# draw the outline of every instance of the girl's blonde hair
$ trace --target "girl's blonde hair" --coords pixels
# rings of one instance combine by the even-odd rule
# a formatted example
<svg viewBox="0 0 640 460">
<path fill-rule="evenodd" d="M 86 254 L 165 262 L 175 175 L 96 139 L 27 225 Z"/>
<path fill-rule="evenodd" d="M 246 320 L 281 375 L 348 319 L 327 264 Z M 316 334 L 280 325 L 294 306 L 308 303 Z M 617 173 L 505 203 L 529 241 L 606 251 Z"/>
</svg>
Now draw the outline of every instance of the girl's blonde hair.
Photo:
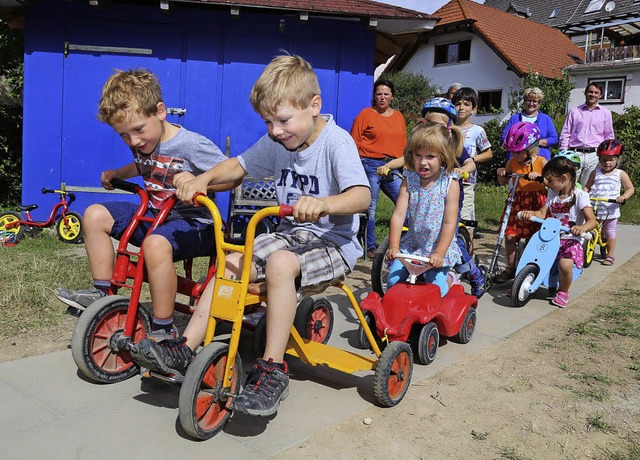
<svg viewBox="0 0 640 460">
<path fill-rule="evenodd" d="M 412 131 L 406 148 L 404 154 L 405 167 L 411 171 L 415 171 L 413 164 L 413 153 L 425 150 L 439 155 L 442 165 L 447 172 L 451 172 L 458 164 L 457 159 L 462 152 L 464 144 L 464 136 L 460 128 L 453 126 L 448 128 L 437 123 L 432 123 L 427 122 L 418 124 Z"/>
<path fill-rule="evenodd" d="M 257 113 L 262 116 L 274 116 L 279 106 L 284 103 L 288 103 L 298 109 L 302 110 L 307 108 L 315 96 L 320 96 L 320 89 L 317 76 L 309 62 L 296 55 L 281 55 L 274 58 L 265 68 L 253 87 L 250 96 L 250 102 Z"/>
</svg>

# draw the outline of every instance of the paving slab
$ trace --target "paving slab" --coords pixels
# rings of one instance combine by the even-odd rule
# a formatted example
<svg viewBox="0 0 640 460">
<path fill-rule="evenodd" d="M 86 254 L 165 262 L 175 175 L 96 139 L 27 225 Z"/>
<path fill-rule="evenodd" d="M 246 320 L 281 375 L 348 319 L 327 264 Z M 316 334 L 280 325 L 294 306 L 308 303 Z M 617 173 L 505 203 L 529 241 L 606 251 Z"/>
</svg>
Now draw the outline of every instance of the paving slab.
<svg viewBox="0 0 640 460">
<path fill-rule="evenodd" d="M 0 450 L 3 458 L 30 459 L 145 459 L 172 458 L 207 459 L 223 456 L 230 459 L 249 459 L 268 458 L 302 442 L 316 432 L 357 413 L 374 404 L 371 373 L 347 375 L 331 369 L 310 367 L 294 360 L 291 365 L 292 376 L 290 393 L 275 416 L 262 418 L 236 414 L 219 434 L 211 440 L 200 442 L 189 439 L 181 429 L 178 419 L 178 387 L 137 377 L 113 385 L 101 385 L 88 382 L 79 375 L 69 350 L 0 364 Z M 424 391 L 425 383 L 417 384 L 464 357 L 472 355 L 556 309 L 540 294 L 521 309 L 508 306 L 505 287 L 496 286 L 479 301 L 477 330 L 472 341 L 465 345 L 447 342 L 440 347 L 436 360 L 429 366 L 415 365 L 411 391 Z M 612 273 L 640 250 L 640 227 L 620 225 L 615 267 L 603 267 L 597 260 L 571 288 L 571 298 L 575 299 Z M 350 349 L 356 344 L 357 324 L 344 296 L 335 291 L 328 291 L 325 296 L 334 304 L 335 324 L 330 344 Z M 245 345 L 240 351 L 246 368 L 253 359 L 249 346 Z M 356 290 L 356 298 L 362 298 L 367 292 L 367 288 Z M 352 276 L 365 280 L 367 275 L 356 271 Z"/>
</svg>

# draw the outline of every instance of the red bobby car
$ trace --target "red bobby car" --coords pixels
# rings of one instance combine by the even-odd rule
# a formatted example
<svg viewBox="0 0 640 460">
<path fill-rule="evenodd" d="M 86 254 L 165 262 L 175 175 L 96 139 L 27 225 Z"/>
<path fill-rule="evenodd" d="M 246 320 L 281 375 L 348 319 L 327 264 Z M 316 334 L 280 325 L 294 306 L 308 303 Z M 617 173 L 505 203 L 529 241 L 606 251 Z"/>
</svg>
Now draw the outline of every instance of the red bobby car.
<svg viewBox="0 0 640 460">
<path fill-rule="evenodd" d="M 428 258 L 405 254 L 399 254 L 395 257 L 402 262 L 409 271 L 410 275 L 408 281 L 395 284 L 382 298 L 377 292 L 372 292 L 361 302 L 360 306 L 372 330 L 380 339 L 380 346 L 382 341 L 395 341 L 410 342 L 420 363 L 429 365 L 434 361 L 439 344 L 440 335 L 454 339 L 463 345 L 472 339 L 476 324 L 478 299 L 474 296 L 466 294 L 461 284 L 453 284 L 444 299 L 440 295 L 440 290 L 437 285 L 416 281 L 416 277 L 428 269 Z M 369 348 L 369 343 L 361 325 L 358 331 L 358 340 L 361 348 Z"/>
</svg>

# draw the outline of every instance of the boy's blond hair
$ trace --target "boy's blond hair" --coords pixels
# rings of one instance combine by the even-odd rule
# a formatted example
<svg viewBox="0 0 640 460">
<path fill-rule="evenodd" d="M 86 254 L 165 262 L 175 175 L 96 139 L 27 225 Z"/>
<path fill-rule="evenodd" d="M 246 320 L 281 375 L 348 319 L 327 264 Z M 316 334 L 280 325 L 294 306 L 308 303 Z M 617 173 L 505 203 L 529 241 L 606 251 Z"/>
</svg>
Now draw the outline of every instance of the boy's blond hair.
<svg viewBox="0 0 640 460">
<path fill-rule="evenodd" d="M 265 68 L 253 87 L 250 96 L 250 101 L 255 111 L 262 116 L 272 116 L 276 114 L 279 104 L 288 103 L 298 109 L 304 109 L 308 107 L 314 97 L 320 95 L 320 89 L 317 77 L 311 65 L 301 57 L 296 55 L 282 55 L 274 58 Z"/>
<path fill-rule="evenodd" d="M 99 107 L 98 119 L 111 126 L 125 121 L 127 117 L 134 113 L 148 117 L 157 113 L 158 102 L 163 102 L 161 87 L 157 77 L 146 69 L 140 68 L 126 71 L 118 70 L 109 78 L 103 87 Z"/>
<path fill-rule="evenodd" d="M 452 126 L 448 128 L 437 123 L 429 122 L 425 122 L 418 125 L 413 129 L 404 152 L 405 167 L 411 171 L 415 171 L 413 164 L 413 156 L 414 152 L 425 150 L 439 155 L 443 166 L 447 172 L 451 172 L 457 165 L 457 158 L 462 151 L 464 140 L 464 136 L 461 130 L 457 126 Z"/>
</svg>

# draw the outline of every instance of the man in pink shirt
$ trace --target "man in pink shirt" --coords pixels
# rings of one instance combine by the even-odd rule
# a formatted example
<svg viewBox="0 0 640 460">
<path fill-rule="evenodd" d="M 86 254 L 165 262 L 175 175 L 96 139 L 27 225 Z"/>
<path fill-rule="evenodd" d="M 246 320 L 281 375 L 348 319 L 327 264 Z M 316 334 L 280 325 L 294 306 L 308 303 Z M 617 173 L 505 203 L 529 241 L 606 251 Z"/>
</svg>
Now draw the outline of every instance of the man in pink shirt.
<svg viewBox="0 0 640 460">
<path fill-rule="evenodd" d="M 596 152 L 597 147 L 602 141 L 614 138 L 611 111 L 599 105 L 598 101 L 602 95 L 603 90 L 601 85 L 597 83 L 590 83 L 585 90 L 585 103 L 574 108 L 569 112 L 560 135 L 560 150 L 573 149 L 581 158 L 581 168 L 578 172 L 578 179 L 581 184 L 585 184 L 599 162 Z"/>
</svg>

